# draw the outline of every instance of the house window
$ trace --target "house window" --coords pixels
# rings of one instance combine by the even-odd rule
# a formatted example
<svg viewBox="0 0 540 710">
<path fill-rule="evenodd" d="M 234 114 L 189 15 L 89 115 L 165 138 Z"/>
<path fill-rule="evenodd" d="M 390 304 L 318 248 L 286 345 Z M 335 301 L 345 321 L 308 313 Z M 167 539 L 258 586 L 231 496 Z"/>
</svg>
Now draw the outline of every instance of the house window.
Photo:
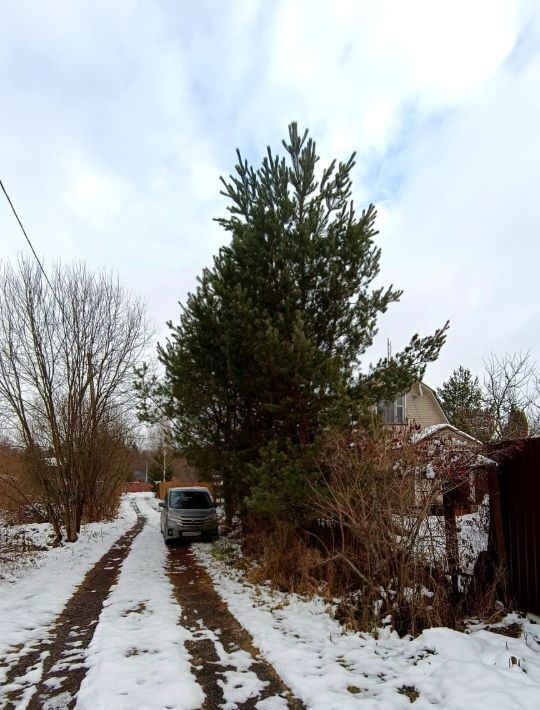
<svg viewBox="0 0 540 710">
<path fill-rule="evenodd" d="M 406 395 L 398 396 L 394 401 L 388 401 L 382 402 L 377 405 L 377 411 L 383 418 L 386 424 L 406 424 Z"/>
<path fill-rule="evenodd" d="M 406 420 L 405 403 L 405 395 L 402 395 L 395 400 L 394 404 L 394 408 L 395 416 L 394 423 L 399 424 L 404 424 Z"/>
</svg>

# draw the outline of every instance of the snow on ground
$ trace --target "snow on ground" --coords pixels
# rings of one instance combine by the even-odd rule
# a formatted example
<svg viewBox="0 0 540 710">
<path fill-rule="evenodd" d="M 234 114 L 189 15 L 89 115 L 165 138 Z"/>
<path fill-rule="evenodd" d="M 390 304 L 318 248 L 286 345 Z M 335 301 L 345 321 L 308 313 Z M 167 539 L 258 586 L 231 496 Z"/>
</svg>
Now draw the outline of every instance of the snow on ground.
<svg viewBox="0 0 540 710">
<path fill-rule="evenodd" d="M 274 667 L 295 694 L 314 710 L 365 708 L 384 710 L 408 708 L 414 699 L 414 710 L 426 710 L 438 705 L 448 710 L 536 710 L 540 707 L 540 626 L 524 621 L 525 638 L 512 638 L 481 629 L 465 634 L 445 628 L 429 629 L 415 639 L 401 638 L 388 629 L 381 629 L 377 638 L 368 634 L 347 632 L 331 617 L 322 599 L 305 600 L 297 596 L 276 592 L 265 586 L 254 586 L 245 582 L 243 573 L 214 558 L 211 545 L 196 544 L 192 547 L 194 554 L 211 575 L 215 586 L 233 614 L 251 635 L 262 654 Z"/>
<path fill-rule="evenodd" d="M 47 523 L 39 523 L 20 525 L 6 525 L 0 520 L 0 584 L 4 582 L 14 583 L 30 569 L 38 564 L 43 552 L 52 548 L 55 536 L 51 525 Z"/>
<path fill-rule="evenodd" d="M 54 533 L 52 527 L 49 523 L 33 523 L 29 524 L 6 525 L 1 531 L 2 539 L 8 543 L 11 541 L 15 542 L 23 548 L 27 547 L 32 548 L 40 549 L 44 551 L 52 547 L 54 540 Z"/>
<path fill-rule="evenodd" d="M 78 694 L 76 709 L 81 710 L 130 710 L 137 708 L 147 710 L 169 708 L 180 710 L 201 707 L 204 695 L 191 672 L 189 656 L 183 645 L 192 635 L 180 625 L 180 608 L 174 598 L 172 586 L 165 573 L 167 550 L 161 538 L 159 519 L 154 500 L 145 494 L 133 494 L 147 521 L 142 531 L 136 538 L 128 555 L 122 564 L 119 579 L 107 598 L 86 657 L 88 671 Z"/>
<path fill-rule="evenodd" d="M 456 517 L 456 521 L 458 532 L 458 543 L 461 568 L 470 574 L 473 572 L 475 562 L 480 552 L 487 549 L 488 541 L 489 511 L 489 502 L 487 498 L 477 512 Z M 445 523 L 443 516 L 428 516 L 422 522 L 419 529 L 415 548 L 417 552 L 422 554 L 431 562 L 442 562 L 446 556 Z"/>
<path fill-rule="evenodd" d="M 60 613 L 77 586 L 81 583 L 85 575 L 102 556 L 135 522 L 136 516 L 128 498 L 123 497 L 118 518 L 111 522 L 87 524 L 83 526 L 77 542 L 36 553 L 34 566 L 30 569 L 24 566 L 13 568 L 5 579 L 0 580 L 0 707 L 2 696 L 2 686 L 8 666 L 13 665 L 23 653 L 29 650 L 29 646 L 46 638 L 49 627 L 55 618 Z M 30 525 L 27 531 L 35 543 L 46 547 L 49 528 L 45 525 Z"/>
</svg>

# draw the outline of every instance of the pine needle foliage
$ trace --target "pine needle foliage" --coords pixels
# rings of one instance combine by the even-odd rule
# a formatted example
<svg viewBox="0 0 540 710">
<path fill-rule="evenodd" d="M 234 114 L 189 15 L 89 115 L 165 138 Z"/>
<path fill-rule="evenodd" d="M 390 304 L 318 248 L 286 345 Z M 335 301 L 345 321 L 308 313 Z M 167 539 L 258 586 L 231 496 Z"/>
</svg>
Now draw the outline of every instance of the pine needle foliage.
<svg viewBox="0 0 540 710">
<path fill-rule="evenodd" d="M 481 440 L 489 440 L 491 427 L 489 424 L 490 420 L 486 411 L 483 394 L 478 377 L 474 377 L 469 369 L 459 365 L 437 391 L 438 396 L 451 423 L 459 429 Z"/>
<path fill-rule="evenodd" d="M 170 323 L 171 335 L 158 352 L 166 377 L 154 395 L 164 404 L 168 416 L 175 421 L 179 443 L 197 465 L 210 468 L 221 478 L 228 507 L 288 518 L 299 515 L 305 496 L 307 479 L 313 474 L 319 434 L 330 426 L 348 426 L 375 402 L 406 391 L 414 380 L 421 377 L 427 362 L 435 360 L 444 341 L 447 325 L 425 338 L 414 336 L 407 348 L 390 359 L 384 359 L 367 369 L 363 358 L 377 331 L 377 317 L 402 296 L 400 290 L 372 285 L 380 270 L 380 249 L 375 243 L 375 206 L 356 213 L 351 197 L 354 154 L 345 162 L 334 161 L 321 169 L 314 141 L 293 122 L 283 143 L 284 155 L 275 155 L 269 147 L 258 169 L 251 166 L 238 150 L 234 174 L 222 181 L 222 193 L 229 201 L 228 214 L 217 220 L 230 237 L 230 243 L 220 249 L 211 268 L 205 269 L 182 309 L 178 326 Z M 139 386 L 144 395 L 144 375 Z"/>
</svg>

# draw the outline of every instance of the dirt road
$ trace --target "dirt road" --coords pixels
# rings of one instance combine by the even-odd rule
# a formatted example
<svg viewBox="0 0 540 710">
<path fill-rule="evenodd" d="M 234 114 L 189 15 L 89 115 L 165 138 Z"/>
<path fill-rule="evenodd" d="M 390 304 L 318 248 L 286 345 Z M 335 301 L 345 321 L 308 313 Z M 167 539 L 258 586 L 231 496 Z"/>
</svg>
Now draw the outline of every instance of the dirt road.
<svg viewBox="0 0 540 710">
<path fill-rule="evenodd" d="M 141 499 L 136 524 L 120 538 L 88 573 L 63 610 L 37 645 L 16 649 L 15 660 L 1 659 L 8 668 L 4 688 L 4 702 L 0 701 L 1 710 L 59 710 L 78 707 L 102 710 L 149 708 L 148 699 L 137 705 L 137 696 L 117 689 L 123 684 L 130 688 L 131 682 L 143 692 L 146 685 L 152 708 L 172 710 L 199 707 L 208 710 L 223 708 L 227 710 L 255 708 L 266 710 L 298 709 L 304 707 L 286 687 L 273 668 L 260 655 L 251 638 L 229 611 L 215 590 L 208 575 L 195 559 L 188 544 L 166 549 L 159 531 L 159 516 L 154 501 Z M 170 688 L 166 700 L 160 701 L 159 684 L 153 696 L 152 685 L 162 674 L 162 666 L 175 661 L 164 642 L 170 629 L 159 623 L 159 603 L 149 604 L 152 589 L 156 584 L 166 591 L 173 614 L 172 618 L 184 635 L 182 653 L 186 668 L 177 668 L 180 681 L 184 672 L 199 695 L 184 693 L 181 681 L 175 686 L 178 691 L 171 700 Z M 94 637 L 103 636 L 108 647 L 119 645 L 118 663 L 104 663 L 101 668 L 113 665 L 117 681 L 109 686 L 97 684 L 96 650 L 92 644 Z M 120 588 L 125 589 L 117 624 L 104 619 L 104 610 L 111 609 Z M 147 634 L 154 646 L 132 640 L 144 636 L 144 624 L 153 624 L 158 633 Z M 137 624 L 130 641 L 124 623 L 135 616 Z M 146 584 L 149 588 L 147 603 L 137 602 Z M 85 686 L 85 701 L 79 702 L 78 695 L 81 685 Z M 205 698 L 194 702 L 190 697 Z M 147 558 L 138 561 L 137 554 Z M 164 648 L 159 648 L 162 635 Z M 133 587 L 133 599 L 128 593 Z M 100 691 L 94 697 L 93 688 Z M 122 651 L 123 640 L 128 644 Z"/>
<path fill-rule="evenodd" d="M 170 548 L 169 575 L 174 585 L 175 593 L 182 610 L 182 624 L 192 632 L 193 640 L 186 642 L 191 655 L 196 678 L 204 691 L 206 698 L 203 708 L 207 710 L 220 707 L 224 700 L 224 691 L 228 698 L 242 698 L 252 689 L 260 689 L 257 694 L 237 703 L 238 708 L 253 709 L 262 700 L 283 698 L 282 706 L 296 710 L 304 707 L 285 686 L 271 665 L 262 659 L 251 638 L 234 617 L 216 592 L 208 575 L 195 561 L 188 544 Z"/>
<path fill-rule="evenodd" d="M 40 710 L 48 705 L 51 698 L 56 697 L 57 707 L 74 708 L 76 694 L 84 676 L 84 653 L 93 635 L 105 599 L 118 577 L 121 564 L 129 552 L 133 540 L 143 527 L 145 518 L 138 513 L 137 523 L 119 539 L 89 572 L 51 628 L 47 638 L 42 639 L 38 646 L 29 648 L 8 671 L 5 688 L 8 692 L 5 710 L 27 707 L 31 710 Z M 35 685 L 35 679 L 41 670 L 41 680 Z"/>
</svg>

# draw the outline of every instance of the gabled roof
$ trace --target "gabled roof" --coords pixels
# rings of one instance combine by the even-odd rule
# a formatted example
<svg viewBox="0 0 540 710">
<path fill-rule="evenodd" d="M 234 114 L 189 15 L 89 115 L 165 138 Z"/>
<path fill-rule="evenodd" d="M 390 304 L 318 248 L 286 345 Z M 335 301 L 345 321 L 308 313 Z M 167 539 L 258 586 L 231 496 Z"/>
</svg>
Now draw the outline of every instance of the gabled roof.
<svg viewBox="0 0 540 710">
<path fill-rule="evenodd" d="M 419 385 L 423 388 L 425 388 L 430 391 L 434 398 L 437 404 L 440 408 L 444 416 L 447 420 L 449 423 L 449 418 L 437 394 L 435 389 L 431 388 L 430 386 L 426 384 L 422 381 L 419 381 Z"/>
<path fill-rule="evenodd" d="M 474 437 L 450 424 L 438 424 L 426 428 L 413 435 L 413 440 L 415 443 L 432 437 L 439 433 L 446 431 L 457 436 L 458 438 L 465 439 L 478 446 L 483 446 L 483 443 Z M 494 460 L 478 453 L 475 460 L 475 466 L 496 466 L 497 464 Z"/>
<path fill-rule="evenodd" d="M 482 445 L 482 442 L 467 433 L 448 423 L 440 423 L 427 427 L 414 435 L 413 440 L 417 442 L 430 437 L 443 430 L 447 430 L 456 434 L 460 437 L 465 438 L 478 445 Z"/>
</svg>

